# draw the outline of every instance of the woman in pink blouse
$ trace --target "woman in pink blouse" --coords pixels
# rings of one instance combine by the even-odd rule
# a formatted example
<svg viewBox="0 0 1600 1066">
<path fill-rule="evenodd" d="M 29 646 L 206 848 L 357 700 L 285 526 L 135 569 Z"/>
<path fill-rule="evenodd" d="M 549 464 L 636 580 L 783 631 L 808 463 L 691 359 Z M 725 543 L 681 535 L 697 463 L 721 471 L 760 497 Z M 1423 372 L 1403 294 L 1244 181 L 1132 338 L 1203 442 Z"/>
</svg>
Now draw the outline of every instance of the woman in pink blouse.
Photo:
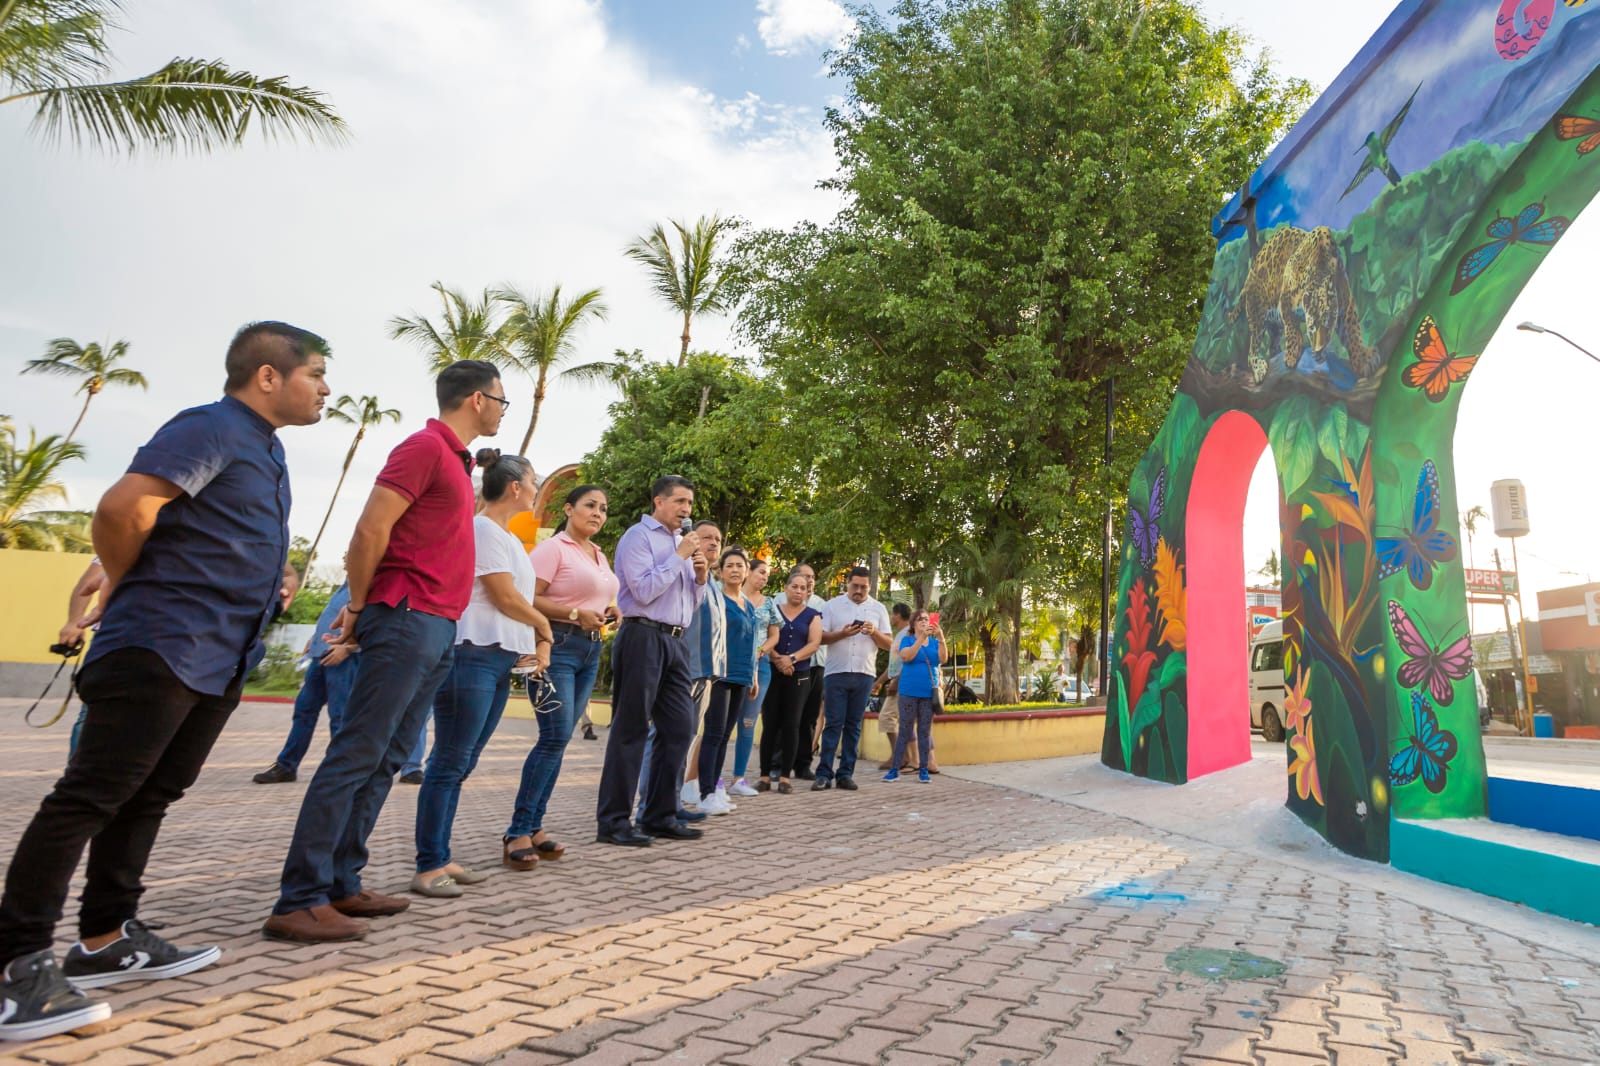
<svg viewBox="0 0 1600 1066">
<path fill-rule="evenodd" d="M 566 517 L 554 535 L 540 543 L 530 554 L 537 577 L 534 604 L 550 621 L 555 641 L 545 675 L 553 689 L 553 696 L 542 702 L 534 696 L 540 736 L 525 762 L 512 820 L 504 836 L 503 864 L 515 870 L 532 870 L 539 861 L 560 858 L 565 848 L 548 837 L 543 828 L 545 813 L 576 721 L 587 706 L 599 668 L 604 626 L 617 621 L 613 604 L 619 586 L 603 552 L 591 541 L 607 521 L 608 503 L 605 491 L 596 485 L 580 485 L 568 494 L 563 505 Z"/>
</svg>

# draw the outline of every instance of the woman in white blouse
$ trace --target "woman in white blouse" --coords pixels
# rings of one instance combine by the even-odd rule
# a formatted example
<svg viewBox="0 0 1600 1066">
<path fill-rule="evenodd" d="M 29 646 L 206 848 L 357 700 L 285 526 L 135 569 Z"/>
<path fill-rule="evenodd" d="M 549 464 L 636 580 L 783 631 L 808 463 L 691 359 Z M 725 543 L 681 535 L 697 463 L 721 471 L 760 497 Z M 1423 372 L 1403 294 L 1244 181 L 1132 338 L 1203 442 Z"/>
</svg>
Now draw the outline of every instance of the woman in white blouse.
<svg viewBox="0 0 1600 1066">
<path fill-rule="evenodd" d="M 488 877 L 451 860 L 450 835 L 461 788 L 498 723 L 508 700 L 511 671 L 520 663 L 537 671 L 548 667 L 552 632 L 546 617 L 533 606 L 536 583 L 534 568 L 520 540 L 507 529 L 510 518 L 531 508 L 536 493 L 531 465 L 524 457 L 502 455 L 495 449 L 480 449 L 476 458 L 482 472 L 484 508 L 475 519 L 475 578 L 469 604 L 459 620 L 451 670 L 434 699 L 435 737 L 418 800 L 416 823 L 417 871 L 410 889 L 428 897 L 459 897 L 464 884 L 474 884 Z"/>
</svg>

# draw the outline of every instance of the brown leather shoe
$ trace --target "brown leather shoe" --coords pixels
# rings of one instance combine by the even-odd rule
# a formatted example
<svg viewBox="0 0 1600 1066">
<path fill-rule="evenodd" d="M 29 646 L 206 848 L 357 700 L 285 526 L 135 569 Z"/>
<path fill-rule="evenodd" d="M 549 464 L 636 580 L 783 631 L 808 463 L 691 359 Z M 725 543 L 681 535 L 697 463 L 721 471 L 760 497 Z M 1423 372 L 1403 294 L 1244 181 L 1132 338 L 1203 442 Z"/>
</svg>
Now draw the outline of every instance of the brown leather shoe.
<svg viewBox="0 0 1600 1066">
<path fill-rule="evenodd" d="M 265 923 L 262 932 L 270 938 L 310 943 L 332 942 L 360 939 L 367 935 L 369 926 L 367 922 L 347 917 L 327 904 L 279 915 L 274 913 Z"/>
<path fill-rule="evenodd" d="M 355 895 L 331 902 L 331 906 L 342 915 L 354 918 L 367 918 L 391 916 L 405 911 L 410 905 L 410 900 L 365 890 Z"/>
</svg>

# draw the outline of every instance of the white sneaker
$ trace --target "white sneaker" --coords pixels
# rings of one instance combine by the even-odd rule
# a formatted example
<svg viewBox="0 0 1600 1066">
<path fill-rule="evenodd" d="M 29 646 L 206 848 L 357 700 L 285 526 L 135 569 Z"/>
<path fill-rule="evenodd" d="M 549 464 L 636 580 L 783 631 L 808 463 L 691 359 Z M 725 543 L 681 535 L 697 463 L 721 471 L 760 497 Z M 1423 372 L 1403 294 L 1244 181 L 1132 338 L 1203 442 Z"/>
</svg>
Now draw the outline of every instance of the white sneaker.
<svg viewBox="0 0 1600 1066">
<path fill-rule="evenodd" d="M 700 803 L 700 796 L 697 782 L 687 780 L 680 791 L 680 805 L 689 810 L 699 809 Z"/>
<path fill-rule="evenodd" d="M 737 805 L 731 801 L 727 792 L 720 781 L 714 795 L 720 802 L 724 806 L 731 812 L 737 810 Z"/>
<path fill-rule="evenodd" d="M 756 789 L 750 786 L 744 778 L 740 778 L 727 788 L 727 794 L 730 796 L 745 797 L 753 797 L 759 795 Z"/>
<path fill-rule="evenodd" d="M 701 799 L 699 806 L 702 812 L 712 815 L 724 815 L 732 813 L 731 809 L 727 802 L 715 793 Z"/>
</svg>

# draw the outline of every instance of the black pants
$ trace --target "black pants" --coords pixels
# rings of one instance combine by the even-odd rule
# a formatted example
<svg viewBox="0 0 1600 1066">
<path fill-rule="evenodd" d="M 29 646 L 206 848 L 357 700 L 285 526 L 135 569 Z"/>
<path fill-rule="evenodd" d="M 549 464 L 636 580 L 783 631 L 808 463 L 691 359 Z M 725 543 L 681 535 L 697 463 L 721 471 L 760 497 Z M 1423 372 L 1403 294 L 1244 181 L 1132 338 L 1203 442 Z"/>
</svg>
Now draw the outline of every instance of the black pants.
<svg viewBox="0 0 1600 1066">
<path fill-rule="evenodd" d="M 681 774 L 695 733 L 697 709 L 691 693 L 687 648 L 683 640 L 656 628 L 624 622 L 613 643 L 612 724 L 609 731 L 597 805 L 597 822 L 600 833 L 618 832 L 630 825 L 646 739 L 651 723 L 656 727 L 641 824 L 654 828 L 676 822 Z"/>
<path fill-rule="evenodd" d="M 798 720 L 797 744 L 793 749 L 793 759 L 792 768 L 795 775 L 810 770 L 812 758 L 816 754 L 815 739 L 817 722 L 822 710 L 824 691 L 824 666 L 813 666 L 809 673 L 809 681 Z"/>
<path fill-rule="evenodd" d="M 124 649 L 110 652 L 83 669 L 77 684 L 88 710 L 80 741 L 64 772 L 21 837 L 11 861 L 0 906 L 0 967 L 16 957 L 49 948 L 69 890 L 70 879 L 87 844 L 88 863 L 78 922 L 82 938 L 107 934 L 137 915 L 143 873 L 165 812 L 193 783 L 240 697 L 242 678 L 236 679 L 222 697 L 198 693 L 181 683 L 160 656 L 146 649 Z"/>
<path fill-rule="evenodd" d="M 697 767 L 697 779 L 702 800 L 714 793 L 724 765 L 729 738 L 735 733 L 744 704 L 748 696 L 749 685 L 717 679 L 711 686 L 709 705 L 705 713 L 704 726 Z"/>
<path fill-rule="evenodd" d="M 762 710 L 762 735 L 760 743 L 761 777 L 787 777 L 786 769 L 795 762 L 801 711 L 812 689 L 810 672 L 786 675 L 774 669 Z"/>
</svg>

